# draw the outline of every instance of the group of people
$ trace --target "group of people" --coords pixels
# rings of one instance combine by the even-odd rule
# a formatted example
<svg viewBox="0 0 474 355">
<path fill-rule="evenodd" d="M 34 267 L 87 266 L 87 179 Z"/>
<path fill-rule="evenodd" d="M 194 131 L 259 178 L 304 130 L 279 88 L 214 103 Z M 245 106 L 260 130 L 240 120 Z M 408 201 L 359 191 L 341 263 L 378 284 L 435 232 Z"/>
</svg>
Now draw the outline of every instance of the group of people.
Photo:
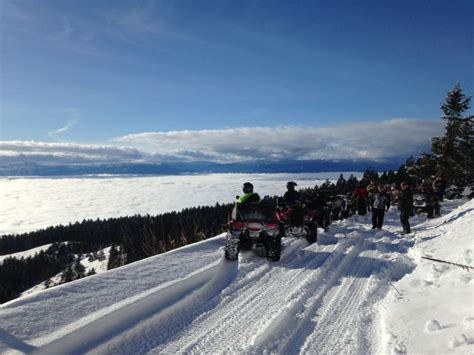
<svg viewBox="0 0 474 355">
<path fill-rule="evenodd" d="M 397 205 L 400 212 L 400 220 L 403 230 L 403 234 L 411 233 L 409 218 L 414 215 L 413 205 L 414 199 L 413 192 L 408 182 L 402 182 L 398 190 L 395 185 L 388 187 L 382 184 L 377 184 L 372 180 L 366 187 L 361 183 L 351 196 L 356 202 L 357 213 L 360 215 L 366 215 L 368 210 L 372 212 L 372 229 L 382 229 L 385 213 L 389 209 L 391 205 Z M 440 177 L 436 177 L 431 185 L 425 180 L 422 180 L 417 188 L 418 192 L 424 194 L 427 202 L 427 212 L 429 217 L 440 213 L 439 201 L 443 200 L 444 192 L 446 188 L 446 182 Z M 287 190 L 283 197 L 285 204 L 289 206 L 302 203 L 302 199 L 301 194 L 294 188 L 298 185 L 293 181 L 287 182 Z M 238 202 L 242 204 L 260 202 L 260 196 L 254 190 L 253 186 L 249 181 L 243 184 L 243 195 L 238 197 Z"/>
<path fill-rule="evenodd" d="M 431 184 L 426 179 L 422 179 L 417 188 L 418 192 L 423 195 L 426 205 L 426 210 L 428 218 L 431 218 L 436 216 L 440 216 L 440 201 L 443 201 L 444 196 L 446 189 L 446 182 L 443 178 L 438 176 L 434 178 Z"/>
<path fill-rule="evenodd" d="M 389 209 L 391 205 L 397 203 L 400 211 L 400 219 L 404 233 L 411 233 L 411 228 L 409 222 L 409 218 L 413 213 L 413 194 L 407 182 L 402 182 L 398 191 L 395 186 L 391 186 L 388 192 L 386 186 L 382 184 L 377 184 L 372 180 L 365 188 L 361 182 L 352 197 L 355 198 L 357 206 L 357 211 L 359 215 L 365 215 L 369 209 L 372 213 L 372 229 L 382 229 L 385 213 Z"/>
<path fill-rule="evenodd" d="M 381 184 L 377 185 L 373 180 L 365 188 L 361 182 L 352 197 L 356 200 L 358 215 L 365 215 L 367 211 L 372 211 L 372 229 L 381 229 L 383 222 L 384 212 L 388 210 L 391 205 L 397 205 L 400 212 L 400 219 L 403 229 L 403 233 L 411 233 L 409 221 L 409 217 L 414 215 L 413 205 L 414 201 L 413 192 L 408 182 L 402 182 L 398 190 L 396 185 L 388 186 Z M 427 217 L 431 218 L 436 216 L 440 216 L 440 201 L 443 200 L 446 189 L 446 182 L 441 176 L 433 178 L 432 183 L 425 179 L 421 180 L 417 187 L 417 192 L 423 196 L 426 206 Z"/>
</svg>

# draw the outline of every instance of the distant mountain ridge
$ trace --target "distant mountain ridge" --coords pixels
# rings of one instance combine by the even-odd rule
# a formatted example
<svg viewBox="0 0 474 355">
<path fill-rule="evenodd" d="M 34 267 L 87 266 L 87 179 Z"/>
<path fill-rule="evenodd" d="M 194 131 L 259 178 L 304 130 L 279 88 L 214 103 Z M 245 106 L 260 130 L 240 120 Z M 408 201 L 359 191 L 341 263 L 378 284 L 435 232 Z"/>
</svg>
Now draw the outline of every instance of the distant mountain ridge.
<svg viewBox="0 0 474 355">
<path fill-rule="evenodd" d="M 192 162 L 167 162 L 154 164 L 142 163 L 108 164 L 51 165 L 27 162 L 5 164 L 0 167 L 0 176 L 59 176 L 97 174 L 120 174 L 147 175 L 167 175 L 209 173 L 305 173 L 351 171 L 364 171 L 369 167 L 378 171 L 395 170 L 404 162 L 404 158 L 397 157 L 380 160 L 294 160 L 239 162 L 235 163 L 218 163 L 206 161 Z"/>
</svg>

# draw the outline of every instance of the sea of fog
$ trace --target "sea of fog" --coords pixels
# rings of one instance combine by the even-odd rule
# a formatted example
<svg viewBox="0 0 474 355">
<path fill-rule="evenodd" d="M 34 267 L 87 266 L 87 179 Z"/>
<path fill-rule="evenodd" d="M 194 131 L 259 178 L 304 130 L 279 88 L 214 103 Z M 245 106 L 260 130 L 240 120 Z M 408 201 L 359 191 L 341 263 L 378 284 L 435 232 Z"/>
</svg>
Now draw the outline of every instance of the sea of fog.
<svg viewBox="0 0 474 355">
<path fill-rule="evenodd" d="M 327 179 L 335 182 L 341 173 L 304 173 L 302 174 L 213 174 L 166 176 L 91 176 L 69 177 L 36 177 L 32 178 L 6 177 L 0 178 L 0 234 L 23 233 L 54 225 L 71 223 L 88 219 L 115 217 L 139 214 L 147 214 L 154 215 L 166 212 L 177 211 L 187 207 L 213 205 L 217 202 L 222 203 L 229 203 L 234 201 L 236 195 L 241 194 L 241 187 L 244 181 L 251 181 L 260 195 L 282 195 L 286 190 L 286 182 L 292 180 L 298 182 L 298 188 L 313 187 L 322 183 Z M 352 173 L 360 179 L 363 173 Z M 344 172 L 344 176 L 348 178 L 352 172 Z"/>
</svg>

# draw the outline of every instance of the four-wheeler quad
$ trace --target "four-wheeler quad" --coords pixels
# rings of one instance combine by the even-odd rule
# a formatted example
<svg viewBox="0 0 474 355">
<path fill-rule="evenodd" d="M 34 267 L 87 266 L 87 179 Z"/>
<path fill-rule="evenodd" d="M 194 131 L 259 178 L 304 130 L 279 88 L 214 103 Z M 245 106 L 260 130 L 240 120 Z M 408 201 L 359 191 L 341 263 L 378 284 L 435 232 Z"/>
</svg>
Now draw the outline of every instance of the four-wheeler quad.
<svg viewBox="0 0 474 355">
<path fill-rule="evenodd" d="M 311 208 L 311 205 L 297 204 L 296 205 L 288 206 L 283 205 L 278 207 L 276 213 L 280 223 L 284 229 L 285 235 L 289 235 L 299 237 L 305 237 L 309 243 L 313 243 L 317 241 L 317 233 L 316 212 L 314 208 Z"/>
<path fill-rule="evenodd" d="M 417 193 L 418 194 L 414 194 L 413 199 L 413 208 L 415 213 L 420 213 L 424 212 L 424 213 L 428 212 L 428 208 L 425 195 Z"/>
<path fill-rule="evenodd" d="M 242 204 L 236 203 L 229 217 L 225 248 L 225 258 L 228 260 L 237 260 L 240 250 L 249 250 L 254 248 L 256 252 L 259 256 L 264 256 L 271 261 L 280 261 L 282 231 L 275 214 L 275 206 L 270 203 L 259 202 L 261 203 L 254 203 Z"/>
</svg>

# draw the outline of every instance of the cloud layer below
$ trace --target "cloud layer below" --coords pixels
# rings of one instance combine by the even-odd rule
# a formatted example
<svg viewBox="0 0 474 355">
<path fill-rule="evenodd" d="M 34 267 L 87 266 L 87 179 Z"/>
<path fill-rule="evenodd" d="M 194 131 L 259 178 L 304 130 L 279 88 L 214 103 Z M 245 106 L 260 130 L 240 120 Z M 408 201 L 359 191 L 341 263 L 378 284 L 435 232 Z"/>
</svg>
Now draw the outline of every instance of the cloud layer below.
<svg viewBox="0 0 474 355">
<path fill-rule="evenodd" d="M 0 164 L 33 162 L 47 164 L 78 164 L 155 163 L 166 161 L 201 161 L 228 162 L 249 161 L 262 159 L 273 160 L 299 160 L 322 159 L 326 160 L 345 159 L 379 159 L 387 157 L 416 155 L 422 151 L 429 150 L 431 138 L 440 135 L 443 129 L 442 121 L 407 119 L 394 119 L 375 122 L 366 122 L 321 128 L 297 126 L 228 128 L 227 129 L 159 132 L 148 132 L 128 135 L 116 138 L 108 145 L 90 145 L 70 143 L 51 143 L 24 141 L 8 141 L 0 142 Z"/>
</svg>

